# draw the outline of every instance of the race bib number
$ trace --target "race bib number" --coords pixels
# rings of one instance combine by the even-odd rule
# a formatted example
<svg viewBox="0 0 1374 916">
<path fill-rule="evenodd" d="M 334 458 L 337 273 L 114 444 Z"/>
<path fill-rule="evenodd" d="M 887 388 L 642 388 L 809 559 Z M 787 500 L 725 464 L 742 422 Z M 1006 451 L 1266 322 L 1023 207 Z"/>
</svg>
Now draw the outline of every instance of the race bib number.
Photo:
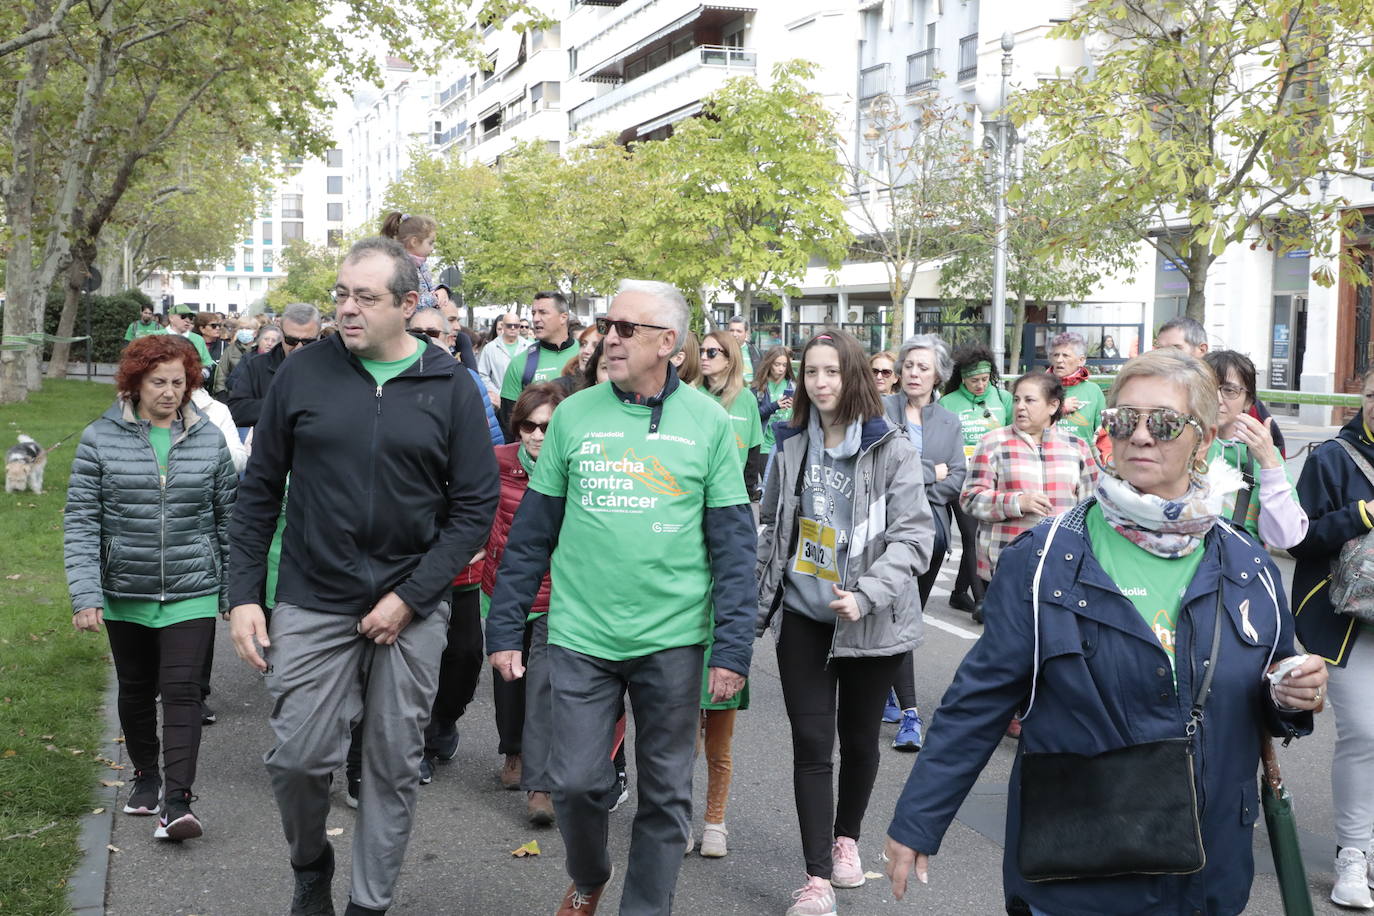
<svg viewBox="0 0 1374 916">
<path fill-rule="evenodd" d="M 811 519 L 801 518 L 799 522 L 799 533 L 797 550 L 792 569 L 795 573 L 813 576 L 823 580 L 838 583 L 840 579 L 837 562 L 836 529 Z"/>
</svg>

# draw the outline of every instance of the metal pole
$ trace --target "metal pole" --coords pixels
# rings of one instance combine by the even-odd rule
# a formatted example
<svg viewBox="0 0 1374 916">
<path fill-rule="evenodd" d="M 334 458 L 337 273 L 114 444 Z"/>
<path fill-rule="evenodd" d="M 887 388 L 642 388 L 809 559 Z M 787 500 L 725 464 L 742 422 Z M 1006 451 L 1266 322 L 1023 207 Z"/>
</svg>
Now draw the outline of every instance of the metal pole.
<svg viewBox="0 0 1374 916">
<path fill-rule="evenodd" d="M 998 115 L 994 123 L 996 128 L 995 193 L 995 220 L 996 228 L 991 306 L 991 343 L 995 362 L 1000 373 L 1006 373 L 1005 311 L 1006 293 L 1006 250 L 1008 239 L 1006 204 L 1010 124 L 1005 111 L 1008 78 L 1011 74 L 1012 52 L 1014 38 L 1009 31 L 1002 35 L 1001 44 L 1003 51 Z"/>
</svg>

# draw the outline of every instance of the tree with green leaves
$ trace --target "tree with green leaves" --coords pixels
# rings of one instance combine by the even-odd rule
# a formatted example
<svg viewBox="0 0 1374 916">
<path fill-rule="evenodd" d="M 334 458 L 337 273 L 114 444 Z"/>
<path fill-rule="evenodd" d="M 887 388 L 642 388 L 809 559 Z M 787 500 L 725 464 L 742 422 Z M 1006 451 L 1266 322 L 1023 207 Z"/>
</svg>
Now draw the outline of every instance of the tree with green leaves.
<svg viewBox="0 0 1374 916">
<path fill-rule="evenodd" d="M 284 273 L 284 280 L 272 285 L 264 298 L 265 306 L 279 313 L 288 303 L 303 302 L 316 306 L 324 315 L 333 314 L 334 306 L 332 292 L 336 283 L 338 268 L 347 250 L 343 247 L 315 246 L 301 240 L 293 240 L 286 245 L 279 255 L 279 265 Z"/>
<path fill-rule="evenodd" d="M 634 151 L 659 187 L 636 234 L 650 240 L 657 256 L 655 273 L 673 281 L 687 293 L 717 289 L 732 294 L 738 311 L 747 316 L 755 296 L 798 295 L 796 284 L 815 257 L 836 269 L 852 240 L 841 195 L 844 173 L 835 151 L 838 140 L 834 114 L 806 84 L 815 67 L 804 60 L 777 64 L 767 87 L 752 77 L 735 78 L 704 100 L 702 116 L 677 123 L 671 138 L 639 144 Z"/>
<path fill-rule="evenodd" d="M 1091 223 L 1089 215 L 1105 179 L 1091 169 L 1079 170 L 1063 159 L 1045 155 L 1045 141 L 1039 137 L 1028 142 L 1023 158 L 1032 164 L 1014 176 L 1007 194 L 1006 290 L 1014 313 L 1008 353 L 1018 354 L 1028 304 L 1086 299 L 1107 275 L 1134 268 L 1139 238 L 1125 226 Z M 981 154 L 965 166 L 951 191 L 967 202 L 963 220 L 956 226 L 948 260 L 942 263 L 940 277 L 942 297 L 981 303 L 991 301 L 997 230 L 994 203 L 988 187 L 986 156 Z"/>
<path fill-rule="evenodd" d="M 1051 30 L 1050 37 L 1085 42 L 1094 62 L 1014 97 L 1009 108 L 1019 123 L 1043 124 L 1050 142 L 1040 161 L 1061 160 L 1072 168 L 1100 172 L 1104 182 L 1085 212 L 1084 232 L 1060 241 L 1063 248 L 1078 245 L 1099 226 L 1128 226 L 1176 264 L 1189 285 L 1187 315 L 1204 319 L 1207 272 L 1228 244 L 1254 240 L 1262 232 L 1276 248 L 1306 247 L 1318 255 L 1344 254 L 1337 223 L 1356 216 L 1342 211 L 1349 202 L 1323 198 L 1314 186 L 1320 173 L 1369 175 L 1363 156 L 1374 143 L 1374 23 L 1365 0 L 1085 0 L 1071 19 Z M 1318 271 L 1317 282 L 1332 283 L 1330 271 Z"/>
<path fill-rule="evenodd" d="M 921 93 L 901 103 L 884 93 L 865 106 L 860 148 L 846 157 L 851 220 L 856 230 L 850 256 L 856 260 L 881 261 L 887 273 L 896 337 L 900 337 L 903 310 L 919 270 L 951 257 L 971 243 L 962 229 L 978 204 L 969 198 L 964 177 L 980 158 L 967 137 L 969 113 L 965 106 L 950 104 L 933 93 Z"/>
</svg>

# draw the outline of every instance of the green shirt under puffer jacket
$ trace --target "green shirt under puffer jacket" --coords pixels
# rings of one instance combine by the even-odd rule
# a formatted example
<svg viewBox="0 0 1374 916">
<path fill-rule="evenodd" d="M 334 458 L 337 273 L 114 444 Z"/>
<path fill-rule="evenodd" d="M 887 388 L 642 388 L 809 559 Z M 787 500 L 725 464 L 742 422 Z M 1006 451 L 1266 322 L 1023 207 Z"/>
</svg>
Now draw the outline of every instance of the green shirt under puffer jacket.
<svg viewBox="0 0 1374 916">
<path fill-rule="evenodd" d="M 64 520 L 65 564 L 73 611 L 102 606 L 103 596 L 170 602 L 219 593 L 227 582 L 228 525 L 238 479 L 220 429 L 187 403 L 173 427 L 166 482 L 161 481 L 157 459 L 148 437 L 148 421 L 138 419 L 131 404 L 121 399 L 84 430 L 73 461 Z"/>
</svg>

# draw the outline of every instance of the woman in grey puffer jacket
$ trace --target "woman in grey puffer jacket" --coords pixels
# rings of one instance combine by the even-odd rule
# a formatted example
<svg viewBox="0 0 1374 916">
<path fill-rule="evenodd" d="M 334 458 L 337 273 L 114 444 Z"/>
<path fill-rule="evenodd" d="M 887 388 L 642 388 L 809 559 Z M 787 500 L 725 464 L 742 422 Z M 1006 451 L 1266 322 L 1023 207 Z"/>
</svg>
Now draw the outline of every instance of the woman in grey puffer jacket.
<svg viewBox="0 0 1374 916">
<path fill-rule="evenodd" d="M 834 912 L 834 887 L 857 887 L 865 881 L 856 845 L 879 763 L 878 735 L 883 704 L 902 658 L 920 643 L 921 605 L 912 581 L 930 563 L 934 529 L 918 454 L 904 433 L 888 424 L 862 348 L 850 334 L 835 330 L 815 335 L 803 350 L 792 425 L 779 429 L 775 458 L 762 501 L 758 559 L 760 592 L 759 631 L 774 623 L 780 680 L 792 732 L 794 784 L 807 878 L 787 916 L 815 916 Z M 837 732 L 840 746 L 838 793 L 832 782 L 832 755 Z"/>
<path fill-rule="evenodd" d="M 211 647 L 226 580 L 227 531 L 238 479 L 221 431 L 190 404 L 190 394 L 201 382 L 199 358 L 185 340 L 174 335 L 150 335 L 132 342 L 122 356 L 116 380 L 120 395 L 113 406 L 85 429 L 73 461 L 64 526 L 65 563 L 76 628 L 96 632 L 105 623 L 119 683 L 119 713 L 127 750 L 136 770 L 124 813 L 139 815 L 160 814 L 154 837 L 180 841 L 201 835 L 201 825 L 189 808 L 201 733 L 201 672 Z M 156 703 L 160 694 L 163 714 L 162 746 L 166 791 L 162 792 Z"/>
</svg>

